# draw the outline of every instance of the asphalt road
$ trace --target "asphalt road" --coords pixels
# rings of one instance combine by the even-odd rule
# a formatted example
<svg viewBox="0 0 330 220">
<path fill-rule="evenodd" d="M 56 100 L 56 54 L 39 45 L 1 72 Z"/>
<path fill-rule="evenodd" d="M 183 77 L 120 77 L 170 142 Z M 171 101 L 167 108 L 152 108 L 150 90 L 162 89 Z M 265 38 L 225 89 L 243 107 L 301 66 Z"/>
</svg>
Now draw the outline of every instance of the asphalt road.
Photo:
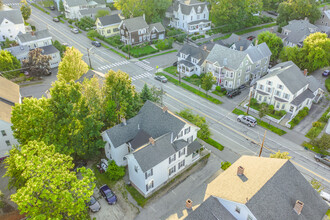
<svg viewBox="0 0 330 220">
<path fill-rule="evenodd" d="M 164 97 L 164 104 L 168 106 L 170 110 L 176 112 L 188 108 L 205 117 L 209 124 L 213 138 L 225 146 L 242 155 L 258 155 L 265 130 L 261 127 L 250 128 L 236 121 L 236 116 L 220 105 L 216 105 L 185 90 L 170 83 L 163 84 L 153 79 L 156 66 L 166 66 L 171 65 L 176 58 L 174 53 L 146 60 L 142 62 L 132 59 L 128 61 L 114 53 L 102 47 L 92 49 L 93 53 L 91 55 L 92 65 L 95 70 L 105 73 L 110 69 L 116 70 L 120 69 L 126 72 L 132 77 L 132 81 L 139 92 L 145 83 L 151 86 L 154 85 L 160 88 L 162 86 L 166 94 Z M 315 162 L 313 158 L 314 154 L 305 150 L 291 140 L 285 139 L 267 130 L 262 156 L 268 157 L 270 153 L 278 151 L 288 151 L 297 169 L 305 176 L 307 180 L 314 178 L 321 182 L 327 192 L 330 192 L 330 168 L 322 164 Z M 80 50 L 84 55 L 83 59 L 87 62 L 87 48 L 91 48 L 91 43 L 89 39 L 82 34 L 73 34 L 68 26 L 61 23 L 56 23 L 52 21 L 52 17 L 32 7 L 32 14 L 29 22 L 34 25 L 39 29 L 48 28 L 54 39 L 64 42 Z M 57 78 L 53 76 L 41 84 L 22 88 L 21 91 L 22 96 L 32 95 L 36 97 L 41 97 L 46 87 L 50 87 L 51 81 Z"/>
</svg>

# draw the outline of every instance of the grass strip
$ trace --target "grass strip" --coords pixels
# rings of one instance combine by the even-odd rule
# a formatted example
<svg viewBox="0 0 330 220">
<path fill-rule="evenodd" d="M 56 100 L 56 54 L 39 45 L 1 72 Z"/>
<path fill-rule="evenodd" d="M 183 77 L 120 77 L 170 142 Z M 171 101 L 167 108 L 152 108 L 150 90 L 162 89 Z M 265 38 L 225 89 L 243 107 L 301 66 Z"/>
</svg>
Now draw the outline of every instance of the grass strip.
<svg viewBox="0 0 330 220">
<path fill-rule="evenodd" d="M 241 35 L 251 32 L 263 29 L 264 28 L 272 27 L 276 25 L 276 23 L 272 23 L 270 24 L 269 24 L 261 26 L 248 29 L 236 32 L 235 33 L 235 34 L 240 35 Z"/>
<path fill-rule="evenodd" d="M 171 66 L 164 69 L 165 72 L 166 70 L 166 72 L 175 76 L 176 76 L 177 71 L 177 67 L 173 66 Z"/>
<path fill-rule="evenodd" d="M 268 123 L 256 118 L 258 125 L 259 125 L 279 135 L 280 136 L 281 136 L 287 133 L 287 132 Z M 246 112 L 243 111 L 239 109 L 236 108 L 231 112 L 237 115 L 246 115 Z"/>
<path fill-rule="evenodd" d="M 33 4 L 33 6 L 47 14 L 51 14 L 50 13 L 36 4 L 35 3 L 31 3 L 32 6 Z"/>
<path fill-rule="evenodd" d="M 64 24 L 65 22 L 62 20 L 59 21 Z"/>
<path fill-rule="evenodd" d="M 173 50 L 162 53 L 150 56 L 138 59 L 141 61 L 145 59 L 149 59 L 150 58 L 159 56 L 164 55 L 170 53 L 177 52 L 176 48 L 175 50 Z"/>
<path fill-rule="evenodd" d="M 223 103 L 219 100 L 207 95 L 203 92 L 199 91 L 199 90 L 192 87 L 182 82 L 180 84 L 179 81 L 163 73 L 158 73 L 155 75 L 160 75 L 165 76 L 168 80 L 169 81 L 176 85 L 181 87 L 189 91 L 194 93 L 199 96 L 208 100 L 214 103 L 215 104 L 221 104 Z"/>
<path fill-rule="evenodd" d="M 328 116 L 327 116 L 330 111 L 330 107 L 329 107 L 316 122 L 313 123 L 313 126 L 308 132 L 305 136 L 311 139 L 317 138 L 320 133 L 321 133 L 328 121 Z"/>
<path fill-rule="evenodd" d="M 213 139 L 211 138 L 207 138 L 209 139 L 202 139 L 202 140 L 216 148 L 221 151 L 224 149 L 224 146 Z"/>
<path fill-rule="evenodd" d="M 228 34 L 226 35 L 225 35 L 221 37 L 214 38 L 213 41 L 221 40 L 229 38 L 231 35 L 232 34 Z"/>
</svg>

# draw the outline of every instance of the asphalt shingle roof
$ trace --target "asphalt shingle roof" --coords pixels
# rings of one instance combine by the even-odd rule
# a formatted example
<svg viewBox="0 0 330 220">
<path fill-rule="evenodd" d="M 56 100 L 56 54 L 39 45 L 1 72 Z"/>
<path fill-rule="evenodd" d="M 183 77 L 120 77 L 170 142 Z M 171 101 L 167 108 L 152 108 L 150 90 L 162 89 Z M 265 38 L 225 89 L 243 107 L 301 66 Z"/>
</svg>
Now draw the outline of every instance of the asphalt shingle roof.
<svg viewBox="0 0 330 220">
<path fill-rule="evenodd" d="M 43 29 L 45 30 L 41 30 L 33 32 L 29 32 L 25 34 L 18 34 L 17 36 L 22 43 L 33 41 L 46 38 L 52 37 L 49 32 L 48 29 Z"/>
<path fill-rule="evenodd" d="M 20 46 L 16 46 L 8 48 L 3 49 L 9 51 L 12 55 L 16 57 L 22 54 L 28 54 L 29 52 L 29 47 L 26 45 L 22 46 L 24 45 Z"/>
<path fill-rule="evenodd" d="M 175 0 L 173 4 L 173 7 L 174 11 L 178 11 L 180 4 L 181 12 L 186 15 L 190 15 L 192 8 L 194 8 L 196 13 L 197 13 L 198 7 L 201 7 L 201 11 L 202 13 L 207 4 L 207 2 L 202 2 L 195 0 Z"/>
<path fill-rule="evenodd" d="M 132 32 L 143 28 L 147 28 L 149 27 L 148 25 L 142 16 L 138 17 L 136 17 L 128 19 L 123 20 L 122 23 L 126 27 L 129 32 Z"/>
<path fill-rule="evenodd" d="M 14 23 L 15 24 L 22 24 L 24 23 L 22 15 L 20 10 L 5 10 L 7 11 L 2 10 L 1 12 L 0 10 L 0 23 L 2 23 L 4 19 L 6 19 Z"/>
<path fill-rule="evenodd" d="M 248 48 L 245 52 L 249 55 L 251 59 L 254 63 L 263 59 L 267 57 L 271 56 L 271 53 L 272 54 L 270 50 L 265 42 L 264 42 L 260 44 L 259 45 Z"/>
<path fill-rule="evenodd" d="M 308 88 L 314 93 L 315 91 L 319 89 L 319 88 L 324 89 L 318 80 L 313 76 L 309 76 L 306 78 L 309 84 Z"/>
<path fill-rule="evenodd" d="M 283 30 L 287 29 L 291 31 L 287 36 L 285 40 L 296 44 L 302 41 L 308 36 L 312 33 L 318 32 L 320 31 L 318 27 L 308 22 L 310 21 L 306 20 L 293 20 L 288 22 L 290 23 L 282 28 Z"/>
<path fill-rule="evenodd" d="M 52 54 L 60 51 L 55 47 L 53 45 L 49 45 L 47 46 L 41 47 L 39 48 L 43 50 L 43 54 L 46 55 Z"/>
<path fill-rule="evenodd" d="M 158 32 L 165 32 L 165 29 L 163 25 L 159 22 L 158 23 L 150 24 L 149 27 L 150 31 L 155 27 Z"/>
<path fill-rule="evenodd" d="M 111 25 L 116 24 L 121 22 L 121 19 L 118 14 L 113 14 L 115 15 L 110 15 L 102 17 L 99 18 L 100 21 L 103 26 Z"/>
<path fill-rule="evenodd" d="M 191 154 L 202 147 L 202 144 L 199 143 L 197 139 L 196 140 L 189 144 L 187 150 L 187 155 L 190 155 Z"/>
<path fill-rule="evenodd" d="M 245 51 L 248 47 L 252 45 L 252 41 L 246 39 L 242 39 L 238 41 L 233 43 L 235 45 L 236 49 L 236 50 L 240 50 L 241 45 L 243 47 L 242 50 L 243 51 Z"/>
<path fill-rule="evenodd" d="M 85 0 L 63 0 L 66 1 L 67 5 L 70 7 L 78 6 L 83 5 L 87 5 L 87 1 Z"/>
<path fill-rule="evenodd" d="M 135 149 L 136 149 L 149 142 L 149 138 L 152 137 L 146 132 L 142 129 L 140 129 L 134 138 L 130 143 L 132 148 Z"/>
<path fill-rule="evenodd" d="M 311 90 L 309 89 L 307 89 L 304 91 L 294 99 L 291 101 L 291 105 L 292 104 L 296 106 L 298 106 L 302 103 L 308 98 L 313 99 L 315 96 Z"/>
<path fill-rule="evenodd" d="M 178 52 L 177 56 L 180 56 L 180 53 L 184 53 L 186 55 L 190 55 L 192 57 L 198 59 L 196 60 L 200 60 L 198 64 L 199 65 L 201 65 L 204 61 L 208 55 L 208 52 L 202 49 L 203 48 L 196 47 L 192 45 L 188 44 L 184 44 L 180 51 Z M 189 61 L 187 56 L 186 60 L 190 62 L 191 62 L 190 58 Z"/>
<path fill-rule="evenodd" d="M 230 46 L 234 43 L 240 40 L 241 38 L 242 37 L 233 33 L 229 38 L 221 40 L 223 43 L 224 44 L 228 46 Z"/>
</svg>

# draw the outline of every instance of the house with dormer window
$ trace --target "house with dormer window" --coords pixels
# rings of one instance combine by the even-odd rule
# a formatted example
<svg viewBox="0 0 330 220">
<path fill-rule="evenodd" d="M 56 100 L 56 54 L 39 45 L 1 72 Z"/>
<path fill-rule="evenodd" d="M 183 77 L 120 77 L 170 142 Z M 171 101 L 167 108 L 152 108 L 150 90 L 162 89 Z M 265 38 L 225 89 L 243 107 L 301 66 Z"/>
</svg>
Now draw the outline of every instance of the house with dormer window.
<svg viewBox="0 0 330 220">
<path fill-rule="evenodd" d="M 24 21 L 20 10 L 13 10 L 9 9 L 11 10 L 1 10 L 0 13 L 0 41 L 5 41 L 7 37 L 10 41 L 15 40 L 16 36 L 20 33 L 26 33 L 24 23 Z"/>
<path fill-rule="evenodd" d="M 96 16 L 97 11 L 102 10 L 111 11 L 106 6 L 106 2 L 103 0 L 63 0 L 63 4 L 65 11 L 65 17 L 71 19 L 80 19 L 85 16 L 88 17 L 94 18 L 95 14 Z"/>
<path fill-rule="evenodd" d="M 128 120 L 123 119 L 121 123 L 107 130 L 102 133 L 103 140 L 106 141 L 105 152 L 108 159 L 113 160 L 120 166 L 128 166 L 129 176 L 130 183 L 143 195 L 147 197 L 184 170 L 200 158 L 199 151 L 203 147 L 197 140 L 197 132 L 199 128 L 171 112 L 165 107 L 161 107 L 149 101 L 147 101 L 136 116 Z"/>
<path fill-rule="evenodd" d="M 208 2 L 202 2 L 195 0 L 174 0 L 172 6 L 169 7 L 166 13 L 166 17 L 170 19 L 170 26 L 183 30 L 189 33 L 199 32 L 203 33 L 211 29 L 211 21 L 209 21 L 209 11 L 207 7 Z"/>
<path fill-rule="evenodd" d="M 145 17 L 143 14 L 143 16 L 127 19 L 124 20 L 120 23 L 119 28 L 121 39 L 122 42 L 126 45 L 132 45 L 141 44 L 145 42 L 149 42 L 153 40 L 161 40 L 165 38 L 165 29 L 161 23 L 160 22 L 148 25 L 146 21 L 145 22 Z"/>
</svg>

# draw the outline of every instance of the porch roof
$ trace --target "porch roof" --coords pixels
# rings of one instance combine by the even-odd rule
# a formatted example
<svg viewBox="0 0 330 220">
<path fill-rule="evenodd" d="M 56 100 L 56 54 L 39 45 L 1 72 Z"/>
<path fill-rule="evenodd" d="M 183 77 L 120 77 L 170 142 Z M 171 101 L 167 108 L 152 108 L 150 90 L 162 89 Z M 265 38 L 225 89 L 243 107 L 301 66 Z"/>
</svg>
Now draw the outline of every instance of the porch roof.
<svg viewBox="0 0 330 220">
<path fill-rule="evenodd" d="M 281 102 L 288 102 L 288 100 L 286 100 L 276 97 L 274 97 L 275 100 Z"/>
<path fill-rule="evenodd" d="M 182 64 L 188 67 L 194 67 L 195 65 L 190 62 L 185 60 L 182 60 L 178 62 L 178 64 Z"/>
<path fill-rule="evenodd" d="M 198 149 L 202 148 L 203 145 L 197 141 L 197 138 L 196 140 L 189 144 L 187 148 L 187 155 L 189 155 L 196 151 L 196 150 L 200 150 Z"/>
<path fill-rule="evenodd" d="M 306 89 L 306 90 L 296 97 L 291 103 L 292 104 L 296 106 L 300 105 L 303 102 L 308 98 L 312 99 L 312 98 L 316 97 L 315 96 L 311 90 L 310 89 Z"/>
<path fill-rule="evenodd" d="M 204 23 L 210 23 L 211 21 L 204 19 L 205 20 L 201 20 L 193 21 L 187 24 L 190 25 L 194 25 Z"/>
<path fill-rule="evenodd" d="M 257 94 L 258 93 L 262 95 L 270 95 L 268 93 L 260 91 L 261 90 L 257 90 Z"/>
</svg>

